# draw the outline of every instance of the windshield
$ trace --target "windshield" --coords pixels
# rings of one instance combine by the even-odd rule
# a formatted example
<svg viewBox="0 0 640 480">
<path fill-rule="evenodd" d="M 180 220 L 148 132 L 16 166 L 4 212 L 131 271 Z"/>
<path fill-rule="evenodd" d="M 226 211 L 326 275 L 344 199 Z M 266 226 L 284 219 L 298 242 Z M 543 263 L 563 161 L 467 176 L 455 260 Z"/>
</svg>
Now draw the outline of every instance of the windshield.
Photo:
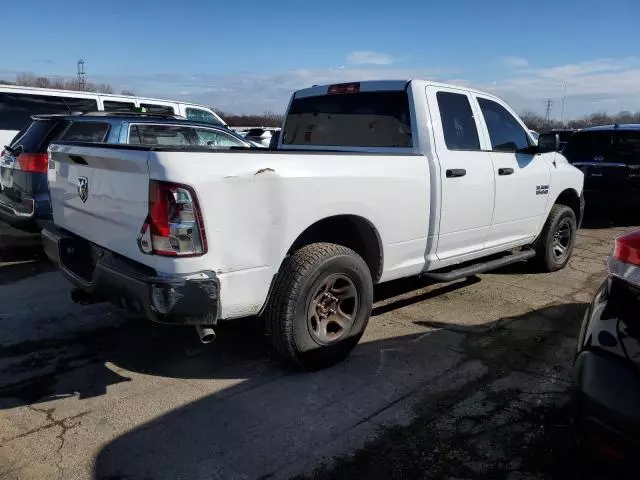
<svg viewBox="0 0 640 480">
<path fill-rule="evenodd" d="M 287 116 L 283 134 L 283 145 L 319 146 L 382 147 L 412 147 L 411 124 L 408 97 L 406 91 L 377 91 L 346 94 L 325 95 L 294 99 Z"/>
<path fill-rule="evenodd" d="M 571 162 L 582 162 L 587 161 L 625 163 L 640 163 L 640 131 L 585 131 L 574 134 L 563 152 L 566 158 Z"/>
</svg>

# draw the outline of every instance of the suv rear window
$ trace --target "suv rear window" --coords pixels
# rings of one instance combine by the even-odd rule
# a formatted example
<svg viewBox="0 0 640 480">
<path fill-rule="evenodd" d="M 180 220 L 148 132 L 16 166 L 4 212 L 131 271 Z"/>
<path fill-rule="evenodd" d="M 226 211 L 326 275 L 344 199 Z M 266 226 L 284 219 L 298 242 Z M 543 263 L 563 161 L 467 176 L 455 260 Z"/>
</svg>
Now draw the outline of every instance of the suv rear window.
<svg viewBox="0 0 640 480">
<path fill-rule="evenodd" d="M 61 136 L 58 140 L 84 142 L 95 142 L 99 143 L 103 142 L 109 129 L 109 124 L 101 122 L 74 122 L 69 127 Z"/>
<path fill-rule="evenodd" d="M 405 91 L 376 91 L 355 93 L 316 96 L 294 99 L 288 112 L 283 132 L 283 144 L 288 145 L 319 146 L 373 147 L 393 147 L 402 148 L 413 147 L 408 95 Z"/>
<path fill-rule="evenodd" d="M 43 153 L 47 151 L 48 145 L 56 134 L 66 127 L 67 122 L 56 120 L 34 120 L 25 128 L 19 132 L 13 140 L 11 147 L 14 148 L 22 147 L 23 152 L 30 153 Z"/>
<path fill-rule="evenodd" d="M 563 151 L 564 156 L 572 163 L 577 162 L 588 162 L 595 161 L 600 162 L 634 164 L 640 164 L 640 131 L 611 131 L 584 131 L 575 133 L 571 138 Z"/>
</svg>

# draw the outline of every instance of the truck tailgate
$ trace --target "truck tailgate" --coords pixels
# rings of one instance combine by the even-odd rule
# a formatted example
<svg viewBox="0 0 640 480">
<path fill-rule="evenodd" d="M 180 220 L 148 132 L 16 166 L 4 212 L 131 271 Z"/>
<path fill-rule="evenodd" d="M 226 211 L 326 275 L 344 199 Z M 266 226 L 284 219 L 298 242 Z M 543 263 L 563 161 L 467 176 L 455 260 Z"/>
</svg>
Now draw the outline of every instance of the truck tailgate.
<svg viewBox="0 0 640 480">
<path fill-rule="evenodd" d="M 50 158 L 48 177 L 54 223 L 58 226 L 105 248 L 135 260 L 142 260 L 145 256 L 138 248 L 137 239 L 148 212 L 149 172 L 147 164 L 149 152 L 144 150 L 110 148 L 52 144 L 49 150 Z"/>
</svg>

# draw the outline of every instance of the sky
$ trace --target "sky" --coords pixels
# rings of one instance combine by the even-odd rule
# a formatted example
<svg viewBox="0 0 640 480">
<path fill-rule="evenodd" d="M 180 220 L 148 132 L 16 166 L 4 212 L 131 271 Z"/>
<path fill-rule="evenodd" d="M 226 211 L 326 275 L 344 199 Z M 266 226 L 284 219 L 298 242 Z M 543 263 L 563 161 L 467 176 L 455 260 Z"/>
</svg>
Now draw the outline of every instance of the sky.
<svg viewBox="0 0 640 480">
<path fill-rule="evenodd" d="M 568 119 L 594 112 L 640 111 L 640 0 L 538 0 L 531 2 L 512 0 L 406 0 L 402 2 L 371 0 L 329 0 L 312 2 L 284 0 L 256 1 L 114 0 L 94 6 L 91 1 L 6 0 L 2 8 L 2 39 L 0 43 L 0 79 L 13 79 L 17 73 L 27 72 L 48 76 L 75 77 L 77 59 L 84 59 L 87 81 L 110 83 L 117 91 L 133 90 L 136 94 L 206 104 L 220 110 L 237 113 L 285 112 L 292 91 L 313 85 L 357 80 L 422 78 L 470 86 L 498 94 L 517 110 L 544 114 L 544 100 L 553 99 L 551 117 Z M 564 109 L 561 104 L 566 81 Z"/>
</svg>

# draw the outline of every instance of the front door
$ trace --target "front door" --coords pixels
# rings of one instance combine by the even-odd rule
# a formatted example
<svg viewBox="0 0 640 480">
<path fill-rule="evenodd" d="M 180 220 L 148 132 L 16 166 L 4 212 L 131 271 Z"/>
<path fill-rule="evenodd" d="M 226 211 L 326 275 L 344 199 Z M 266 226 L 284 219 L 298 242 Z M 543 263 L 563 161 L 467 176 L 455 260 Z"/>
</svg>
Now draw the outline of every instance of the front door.
<svg viewBox="0 0 640 480">
<path fill-rule="evenodd" d="M 527 148 L 533 143 L 525 127 L 507 107 L 495 99 L 477 95 L 475 97 L 489 136 L 487 148 L 490 152 L 495 180 L 495 204 L 491 228 L 486 239 L 486 248 L 505 244 L 521 242 L 535 236 L 543 222 L 547 207 L 550 178 L 549 164 L 541 154 L 527 153 Z"/>
<path fill-rule="evenodd" d="M 433 129 L 436 151 L 440 165 L 441 187 L 440 217 L 437 255 L 440 260 L 446 260 L 482 250 L 490 227 L 494 203 L 494 178 L 490 152 L 482 152 L 479 134 L 479 125 L 471 107 L 471 99 L 468 93 L 463 90 L 435 87 L 427 87 L 427 96 Z"/>
</svg>

